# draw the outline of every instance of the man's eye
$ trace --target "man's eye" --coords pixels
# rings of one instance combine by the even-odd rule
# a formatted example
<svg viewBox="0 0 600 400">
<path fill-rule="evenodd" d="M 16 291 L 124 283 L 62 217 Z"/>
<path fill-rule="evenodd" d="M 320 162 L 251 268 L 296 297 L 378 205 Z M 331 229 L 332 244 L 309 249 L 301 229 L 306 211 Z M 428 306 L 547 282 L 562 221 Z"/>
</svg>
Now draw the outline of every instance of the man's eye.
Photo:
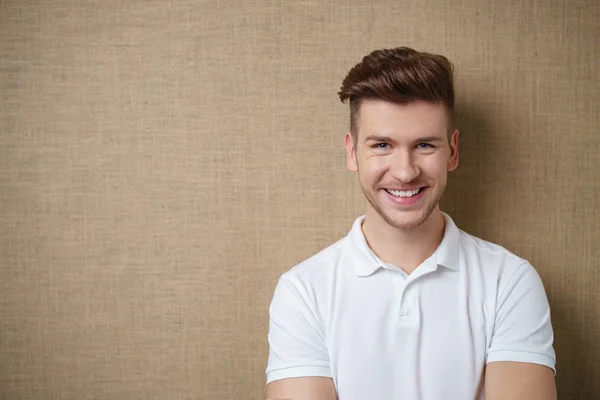
<svg viewBox="0 0 600 400">
<path fill-rule="evenodd" d="M 387 143 L 378 143 L 373 146 L 373 147 L 379 149 L 385 149 L 389 148 L 389 144 Z"/>
<path fill-rule="evenodd" d="M 428 143 L 420 143 L 416 146 L 419 148 L 433 148 L 434 146 Z"/>
</svg>

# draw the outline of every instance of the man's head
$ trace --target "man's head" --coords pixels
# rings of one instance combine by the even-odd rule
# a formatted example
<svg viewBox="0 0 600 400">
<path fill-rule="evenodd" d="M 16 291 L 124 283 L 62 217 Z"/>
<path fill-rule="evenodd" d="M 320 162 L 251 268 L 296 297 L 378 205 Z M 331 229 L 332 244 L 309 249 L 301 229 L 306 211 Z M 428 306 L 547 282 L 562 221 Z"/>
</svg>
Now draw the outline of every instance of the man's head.
<svg viewBox="0 0 600 400">
<path fill-rule="evenodd" d="M 392 49 L 376 50 L 364 57 L 361 62 L 352 68 L 343 81 L 338 95 L 342 102 L 349 101 L 350 105 L 350 130 L 355 141 L 358 137 L 358 122 L 360 115 L 360 106 L 364 99 L 382 100 L 398 104 L 407 104 L 418 100 L 431 103 L 442 103 L 448 112 L 448 128 L 450 134 L 454 123 L 454 93 L 452 65 L 446 57 L 417 51 L 407 47 L 399 47 Z"/>
<path fill-rule="evenodd" d="M 447 172 L 456 168 L 458 161 L 458 131 L 453 129 L 454 95 L 451 63 L 444 57 L 415 51 L 404 47 L 394 49 L 375 51 L 368 55 L 348 73 L 339 92 L 340 100 L 350 100 L 351 128 L 346 135 L 347 163 L 349 170 L 358 172 L 359 181 L 368 201 L 367 216 L 372 215 L 391 226 L 407 231 L 423 224 L 437 208 L 446 186 Z"/>
</svg>

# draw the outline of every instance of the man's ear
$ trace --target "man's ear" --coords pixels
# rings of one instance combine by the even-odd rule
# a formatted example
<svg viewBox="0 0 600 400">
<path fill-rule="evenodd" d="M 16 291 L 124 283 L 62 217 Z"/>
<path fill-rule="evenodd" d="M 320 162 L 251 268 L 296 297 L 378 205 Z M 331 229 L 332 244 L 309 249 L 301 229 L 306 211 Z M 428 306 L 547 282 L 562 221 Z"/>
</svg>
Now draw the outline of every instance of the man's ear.
<svg viewBox="0 0 600 400">
<path fill-rule="evenodd" d="M 346 161 L 348 170 L 352 172 L 357 172 L 358 168 L 356 160 L 356 151 L 353 138 L 351 132 L 347 132 L 345 136 L 345 146 L 347 153 L 347 157 Z"/>
<path fill-rule="evenodd" d="M 450 157 L 448 163 L 448 171 L 452 171 L 456 169 L 458 165 L 459 158 L 458 151 L 458 142 L 459 132 L 456 128 L 452 134 L 449 141 L 450 147 Z"/>
</svg>

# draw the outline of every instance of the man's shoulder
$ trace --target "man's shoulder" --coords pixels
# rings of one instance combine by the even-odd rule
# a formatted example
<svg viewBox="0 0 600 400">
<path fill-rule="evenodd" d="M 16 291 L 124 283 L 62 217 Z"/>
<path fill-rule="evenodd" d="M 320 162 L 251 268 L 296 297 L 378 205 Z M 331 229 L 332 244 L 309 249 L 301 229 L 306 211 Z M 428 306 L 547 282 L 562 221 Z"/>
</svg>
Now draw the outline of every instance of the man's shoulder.
<svg viewBox="0 0 600 400">
<path fill-rule="evenodd" d="M 503 293 L 512 293 L 508 289 L 520 283 L 529 287 L 537 285 L 538 273 L 529 261 L 501 245 L 465 232 L 460 230 L 459 253 L 459 268 L 465 272 L 472 289 L 496 305 L 497 296 Z"/>
<path fill-rule="evenodd" d="M 487 268 L 500 267 L 507 272 L 514 271 L 523 265 L 528 263 L 528 261 L 501 245 L 481 238 L 459 229 L 460 240 L 459 241 L 459 250 L 466 261 L 479 260 L 479 264 Z"/>
<path fill-rule="evenodd" d="M 348 238 L 344 237 L 294 266 L 282 275 L 290 279 L 297 279 L 302 281 L 320 279 L 324 277 L 324 275 L 331 274 L 339 263 L 345 247 Z"/>
</svg>

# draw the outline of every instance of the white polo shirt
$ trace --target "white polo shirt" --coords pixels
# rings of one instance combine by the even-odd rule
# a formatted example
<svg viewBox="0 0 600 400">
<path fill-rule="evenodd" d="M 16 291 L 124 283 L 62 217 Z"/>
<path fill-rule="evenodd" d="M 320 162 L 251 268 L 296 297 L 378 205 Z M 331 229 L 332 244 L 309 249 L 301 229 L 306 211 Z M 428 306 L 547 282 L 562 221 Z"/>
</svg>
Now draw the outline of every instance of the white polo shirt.
<svg viewBox="0 0 600 400">
<path fill-rule="evenodd" d="M 383 399 L 474 399 L 477 392 L 483 400 L 483 379 L 486 362 L 511 361 L 534 363 L 556 368 L 549 306 L 541 279 L 530 264 L 502 247 L 460 231 L 447 214 L 443 214 L 446 224 L 444 239 L 435 252 L 409 275 L 377 258 L 367 245 L 361 227 L 364 216 L 357 219 L 346 237 L 283 274 L 276 288 L 270 308 L 269 344 L 270 350 L 267 371 L 267 383 L 284 378 L 313 376 L 332 377 L 340 399 Z"/>
</svg>

